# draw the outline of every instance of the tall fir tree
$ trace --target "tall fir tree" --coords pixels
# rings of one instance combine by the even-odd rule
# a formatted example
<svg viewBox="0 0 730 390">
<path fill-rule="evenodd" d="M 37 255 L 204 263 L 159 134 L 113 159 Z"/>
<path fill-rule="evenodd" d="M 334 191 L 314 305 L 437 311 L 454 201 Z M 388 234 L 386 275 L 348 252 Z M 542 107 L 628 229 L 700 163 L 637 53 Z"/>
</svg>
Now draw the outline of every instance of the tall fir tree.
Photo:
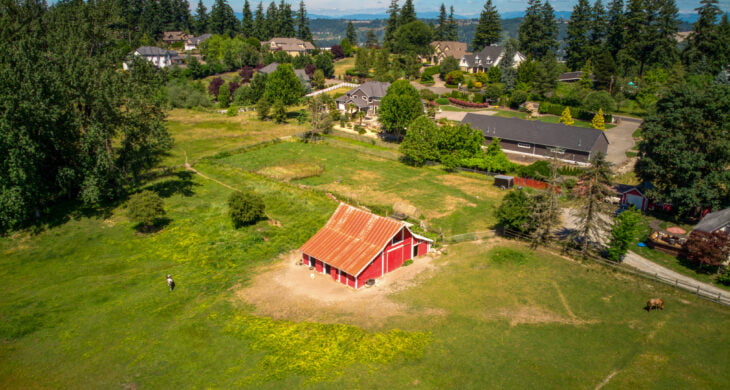
<svg viewBox="0 0 730 390">
<path fill-rule="evenodd" d="M 376 48 L 380 45 L 379 44 L 377 37 L 373 29 L 368 29 L 366 33 L 365 46 L 368 48 Z"/>
<path fill-rule="evenodd" d="M 266 13 L 266 26 L 267 30 L 266 39 L 270 39 L 274 37 L 279 37 L 280 32 L 279 17 L 278 15 L 279 11 L 276 4 L 273 0 L 267 8 Z"/>
<path fill-rule="evenodd" d="M 279 5 L 278 12 L 278 17 L 279 35 L 276 36 L 287 37 L 296 37 L 294 15 L 291 8 L 291 5 L 283 0 L 281 0 Z"/>
<path fill-rule="evenodd" d="M 692 32 L 688 38 L 686 47 L 683 53 L 683 59 L 689 70 L 693 73 L 715 73 L 721 69 L 722 64 L 718 64 L 717 58 L 720 54 L 719 49 L 720 36 L 717 21 L 718 16 L 722 13 L 718 6 L 718 0 L 701 0 L 701 6 L 695 9 L 698 14 L 698 20 L 694 23 Z"/>
<path fill-rule="evenodd" d="M 305 41 L 312 41 L 313 39 L 312 33 L 309 26 L 309 19 L 307 16 L 306 7 L 304 1 L 300 1 L 299 10 L 297 14 L 297 37 Z"/>
<path fill-rule="evenodd" d="M 570 70 L 577 70 L 583 67 L 583 66 L 590 57 L 592 50 L 590 39 L 591 24 L 591 9 L 588 0 L 578 0 L 578 2 L 574 7 L 569 20 L 567 28 L 566 46 L 566 64 Z"/>
<path fill-rule="evenodd" d="M 530 234 L 531 248 L 535 249 L 540 246 L 548 243 L 555 229 L 560 221 L 560 208 L 557 190 L 559 186 L 557 182 L 557 167 L 555 162 L 550 165 L 549 175 L 547 179 L 548 185 L 547 189 L 539 192 L 532 197 L 530 212 L 531 217 L 529 226 Z"/>
<path fill-rule="evenodd" d="M 606 160 L 604 153 L 599 153 L 589 159 L 590 165 L 580 179 L 585 190 L 583 196 L 579 199 L 580 207 L 576 209 L 577 227 L 574 236 L 580 243 L 581 253 L 586 256 L 590 244 L 601 245 L 610 227 L 611 220 L 609 206 L 604 200 L 615 192 L 611 189 L 612 164 Z"/>
<path fill-rule="evenodd" d="M 625 26 L 624 5 L 623 0 L 610 0 L 607 20 L 607 25 L 606 48 L 614 58 L 624 45 L 625 37 Z"/>
<path fill-rule="evenodd" d="M 519 49 L 525 54 L 534 58 L 539 58 L 540 51 L 540 43 L 542 39 L 542 22 L 541 18 L 542 4 L 541 0 L 528 0 L 528 5 L 521 23 L 518 30 Z"/>
<path fill-rule="evenodd" d="M 647 31 L 649 27 L 649 17 L 646 8 L 645 0 L 629 0 L 627 4 L 625 15 L 625 41 L 617 56 L 622 71 L 624 75 L 630 75 L 641 74 L 641 69 L 645 61 L 646 57 L 647 48 L 649 44 L 647 35 Z"/>
<path fill-rule="evenodd" d="M 348 23 L 346 29 L 346 37 L 352 46 L 357 46 L 358 42 L 357 36 L 357 32 L 352 21 L 348 21 Z"/>
<path fill-rule="evenodd" d="M 676 39 L 676 35 L 679 30 L 679 24 L 678 11 L 675 0 L 654 0 L 656 3 L 657 13 L 649 31 L 650 31 L 651 52 L 647 59 L 647 63 L 653 68 L 669 68 L 679 60 L 679 54 Z"/>
<path fill-rule="evenodd" d="M 434 36 L 435 40 L 440 41 L 444 41 L 446 36 L 447 20 L 446 6 L 442 3 L 440 7 L 439 18 L 438 16 L 437 23 L 438 23 L 434 31 Z"/>
<path fill-rule="evenodd" d="M 479 51 L 485 47 L 498 43 L 500 41 L 502 28 L 501 25 L 500 16 L 495 6 L 493 5 L 492 0 L 487 0 L 481 13 L 472 44 L 473 51 Z"/>
<path fill-rule="evenodd" d="M 262 2 L 259 2 L 254 15 L 253 32 L 254 36 L 261 41 L 269 39 L 269 30 L 264 11 Z"/>
<path fill-rule="evenodd" d="M 242 34 L 246 37 L 250 37 L 255 36 L 254 23 L 253 14 L 251 10 L 249 0 L 245 0 L 242 13 L 242 19 L 241 30 Z"/>
<path fill-rule="evenodd" d="M 558 43 L 557 39 L 558 35 L 558 27 L 554 9 L 548 0 L 545 0 L 541 12 L 541 17 L 543 38 L 541 58 L 546 55 L 554 54 L 558 47 Z"/>
<path fill-rule="evenodd" d="M 395 44 L 395 33 L 399 26 L 399 17 L 400 9 L 398 4 L 398 0 L 391 0 L 391 3 L 389 7 L 388 12 L 389 16 L 386 22 L 384 34 L 383 43 L 384 47 L 389 48 L 393 48 Z"/>
<path fill-rule="evenodd" d="M 413 0 L 405 0 L 404 4 L 400 11 L 398 22 L 400 26 L 404 25 L 417 20 L 416 13 L 413 2 Z"/>
<path fill-rule="evenodd" d="M 239 23 L 234 14 L 234 13 L 227 0 L 216 0 L 213 6 L 212 6 L 209 18 L 209 28 L 213 34 L 225 34 L 231 37 L 238 31 Z"/>
<path fill-rule="evenodd" d="M 459 41 L 458 32 L 458 24 L 454 16 L 454 10 L 453 6 L 450 6 L 450 11 L 448 19 L 448 28 L 446 31 L 446 37 L 445 37 L 447 41 Z"/>
<path fill-rule="evenodd" d="M 596 0 L 593 6 L 591 15 L 592 15 L 591 25 L 590 40 L 589 45 L 593 53 L 592 57 L 595 57 L 601 50 L 605 50 L 605 46 L 608 26 L 606 10 L 601 0 Z"/>
</svg>

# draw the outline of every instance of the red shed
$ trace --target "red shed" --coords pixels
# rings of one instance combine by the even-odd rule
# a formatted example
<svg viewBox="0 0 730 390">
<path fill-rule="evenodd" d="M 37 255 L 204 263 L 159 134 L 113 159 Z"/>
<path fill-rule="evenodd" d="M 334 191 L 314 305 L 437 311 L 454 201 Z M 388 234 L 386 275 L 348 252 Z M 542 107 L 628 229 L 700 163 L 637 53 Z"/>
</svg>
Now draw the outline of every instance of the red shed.
<svg viewBox="0 0 730 390">
<path fill-rule="evenodd" d="M 367 280 L 377 278 L 399 267 L 407 260 L 428 253 L 432 240 L 414 233 L 402 222 L 379 216 L 343 203 L 341 203 L 325 226 L 321 229 L 300 248 L 304 264 L 315 267 L 318 272 L 329 275 L 336 281 L 357 289 L 363 286 Z"/>
<path fill-rule="evenodd" d="M 631 187 L 620 194 L 621 200 L 621 205 L 634 205 L 637 210 L 645 211 L 649 208 L 650 202 L 648 198 L 636 187 Z"/>
</svg>

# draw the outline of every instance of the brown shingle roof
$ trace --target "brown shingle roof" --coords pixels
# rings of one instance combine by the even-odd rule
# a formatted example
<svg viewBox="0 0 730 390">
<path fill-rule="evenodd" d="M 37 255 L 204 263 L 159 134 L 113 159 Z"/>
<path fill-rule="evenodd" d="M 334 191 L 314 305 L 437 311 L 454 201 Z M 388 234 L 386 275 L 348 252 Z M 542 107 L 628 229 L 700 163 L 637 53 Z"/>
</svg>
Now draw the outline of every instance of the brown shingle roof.
<svg viewBox="0 0 730 390">
<path fill-rule="evenodd" d="M 284 51 L 300 51 L 311 50 L 315 49 L 314 45 L 310 42 L 301 40 L 296 38 L 291 38 L 275 37 L 268 41 L 264 42 L 269 48 L 280 49 Z"/>
</svg>

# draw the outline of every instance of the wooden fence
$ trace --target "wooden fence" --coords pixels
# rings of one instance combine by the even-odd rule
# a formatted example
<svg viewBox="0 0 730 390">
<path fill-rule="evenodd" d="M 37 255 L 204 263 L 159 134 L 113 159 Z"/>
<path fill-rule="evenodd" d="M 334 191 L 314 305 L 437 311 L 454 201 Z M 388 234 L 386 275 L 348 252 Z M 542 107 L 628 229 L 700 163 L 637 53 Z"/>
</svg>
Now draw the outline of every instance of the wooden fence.
<svg viewBox="0 0 730 390">
<path fill-rule="evenodd" d="M 662 283 L 673 287 L 677 289 L 682 289 L 690 292 L 701 298 L 726 306 L 730 306 L 730 292 L 726 293 L 719 293 L 705 289 L 698 283 L 690 283 L 655 273 L 650 273 L 642 271 L 624 264 L 615 262 L 593 254 L 584 255 L 579 251 L 567 246 L 567 242 L 556 240 L 549 241 L 545 246 L 550 249 L 557 250 L 574 258 L 581 258 L 593 261 L 614 270 L 630 274 Z M 442 240 L 447 243 L 455 243 L 460 242 L 473 241 L 488 237 L 487 232 L 473 232 L 447 237 Z M 530 237 L 520 232 L 509 229 L 503 229 L 501 232 L 504 237 L 516 239 L 524 241 L 530 241 Z M 494 234 L 498 231 L 492 231 Z"/>
</svg>

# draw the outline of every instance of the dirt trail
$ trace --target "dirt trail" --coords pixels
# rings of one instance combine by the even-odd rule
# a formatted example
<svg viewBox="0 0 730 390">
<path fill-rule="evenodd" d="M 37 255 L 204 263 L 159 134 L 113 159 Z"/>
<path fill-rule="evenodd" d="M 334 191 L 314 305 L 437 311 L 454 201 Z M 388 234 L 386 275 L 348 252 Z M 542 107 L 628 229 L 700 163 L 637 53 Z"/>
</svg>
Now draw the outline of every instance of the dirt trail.
<svg viewBox="0 0 730 390">
<path fill-rule="evenodd" d="M 278 261 L 254 277 L 250 285 L 235 292 L 235 296 L 244 302 L 255 306 L 254 314 L 280 319 L 334 323 L 347 323 L 373 329 L 381 328 L 390 318 L 408 313 L 411 309 L 405 305 L 391 300 L 387 295 L 411 286 L 428 277 L 436 266 L 432 260 L 432 254 L 415 259 L 414 263 L 406 267 L 401 267 L 379 278 L 375 286 L 356 290 L 345 286 L 335 281 L 329 276 L 299 264 L 299 251 L 292 251 L 280 257 Z M 424 309 L 423 314 L 440 315 L 439 311 L 434 309 Z"/>
</svg>

